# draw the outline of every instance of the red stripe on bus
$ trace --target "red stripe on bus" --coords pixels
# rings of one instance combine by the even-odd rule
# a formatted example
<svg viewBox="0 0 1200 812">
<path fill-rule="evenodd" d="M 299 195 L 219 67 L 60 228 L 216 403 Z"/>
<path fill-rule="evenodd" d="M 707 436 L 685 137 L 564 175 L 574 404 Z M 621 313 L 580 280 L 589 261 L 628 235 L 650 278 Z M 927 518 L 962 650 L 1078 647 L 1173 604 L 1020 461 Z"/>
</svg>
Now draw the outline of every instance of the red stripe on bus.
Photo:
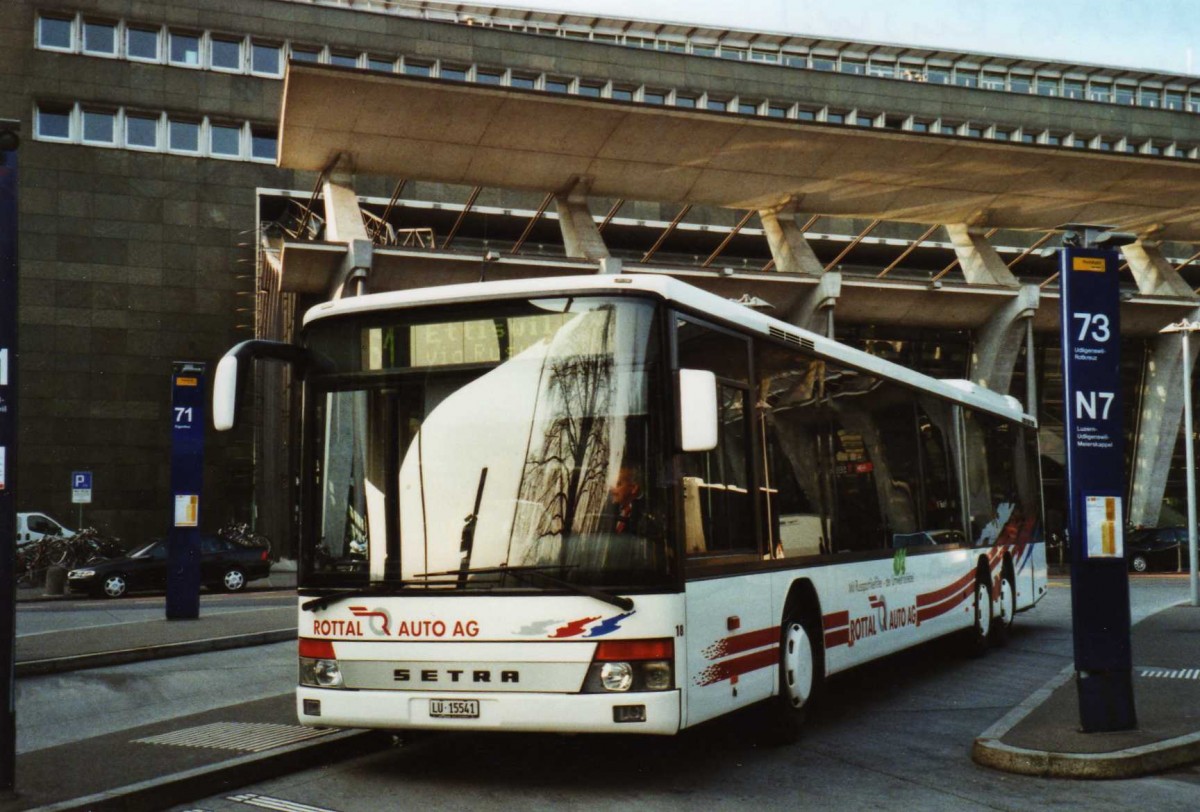
<svg viewBox="0 0 1200 812">
<path fill-rule="evenodd" d="M 968 585 L 974 581 L 975 573 L 971 572 L 964 575 L 950 585 L 930 593 L 919 594 L 916 601 L 918 607 L 933 605 L 957 595 Z"/>
<path fill-rule="evenodd" d="M 918 623 L 923 623 L 957 608 L 964 600 L 973 593 L 974 580 L 955 594 L 938 604 L 918 608 Z"/>
<path fill-rule="evenodd" d="M 848 626 L 849 622 L 849 610 L 827 614 L 823 618 L 823 628 L 827 630 L 841 626 Z"/>
<path fill-rule="evenodd" d="M 776 626 L 732 636 L 717 641 L 702 651 L 707 660 L 719 659 L 728 655 L 737 654 L 766 646 L 778 646 L 779 642 L 780 627 Z"/>
<path fill-rule="evenodd" d="M 848 645 L 849 641 L 849 628 L 845 627 L 835 631 L 826 631 L 824 639 L 826 649 L 832 648 L 841 645 Z"/>
<path fill-rule="evenodd" d="M 759 651 L 740 657 L 711 664 L 701 671 L 697 678 L 697 685 L 705 686 L 732 679 L 742 675 L 768 667 L 774 666 L 778 660 L 778 644 L 770 648 Z"/>
</svg>

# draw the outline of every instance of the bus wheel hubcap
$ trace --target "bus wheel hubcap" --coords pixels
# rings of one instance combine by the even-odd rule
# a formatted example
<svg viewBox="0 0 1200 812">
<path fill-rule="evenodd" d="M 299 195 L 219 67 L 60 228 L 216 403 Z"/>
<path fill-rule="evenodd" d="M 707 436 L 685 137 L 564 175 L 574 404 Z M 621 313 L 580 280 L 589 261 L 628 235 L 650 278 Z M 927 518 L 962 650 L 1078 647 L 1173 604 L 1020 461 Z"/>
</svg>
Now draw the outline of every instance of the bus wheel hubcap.
<svg viewBox="0 0 1200 812">
<path fill-rule="evenodd" d="M 1002 623 L 1010 626 L 1013 621 L 1015 613 L 1015 593 L 1011 581 L 1006 577 L 1002 579 L 1001 590 L 1001 601 Z"/>
<path fill-rule="evenodd" d="M 986 637 L 990 631 L 991 615 L 989 603 L 989 594 L 986 584 L 978 584 L 976 592 L 976 613 L 978 630 L 981 636 Z"/>
<path fill-rule="evenodd" d="M 784 640 L 784 687 L 789 702 L 796 709 L 803 707 L 810 695 L 813 681 L 813 660 L 811 643 L 802 625 L 797 622 L 790 622 L 787 628 Z"/>
</svg>

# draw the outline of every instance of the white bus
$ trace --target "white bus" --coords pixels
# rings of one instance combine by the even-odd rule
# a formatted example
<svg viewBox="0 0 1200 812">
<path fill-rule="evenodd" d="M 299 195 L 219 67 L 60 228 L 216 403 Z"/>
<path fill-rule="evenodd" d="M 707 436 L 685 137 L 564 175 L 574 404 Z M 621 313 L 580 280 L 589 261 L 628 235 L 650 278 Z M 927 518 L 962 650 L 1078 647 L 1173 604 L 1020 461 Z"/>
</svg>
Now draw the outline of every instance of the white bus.
<svg viewBox="0 0 1200 812">
<path fill-rule="evenodd" d="M 1035 421 L 1014 400 L 961 381 L 938 381 L 661 275 L 596 275 L 457 285 L 346 298 L 316 306 L 305 316 L 301 347 L 248 341 L 221 360 L 214 389 L 214 423 L 232 426 L 238 368 L 255 356 L 295 362 L 304 391 L 299 553 L 299 720 L 307 725 L 358 728 L 671 733 L 760 702 L 776 733 L 791 739 L 825 677 L 955 631 L 977 652 L 1005 638 L 1015 613 L 1033 606 L 1047 589 Z"/>
</svg>

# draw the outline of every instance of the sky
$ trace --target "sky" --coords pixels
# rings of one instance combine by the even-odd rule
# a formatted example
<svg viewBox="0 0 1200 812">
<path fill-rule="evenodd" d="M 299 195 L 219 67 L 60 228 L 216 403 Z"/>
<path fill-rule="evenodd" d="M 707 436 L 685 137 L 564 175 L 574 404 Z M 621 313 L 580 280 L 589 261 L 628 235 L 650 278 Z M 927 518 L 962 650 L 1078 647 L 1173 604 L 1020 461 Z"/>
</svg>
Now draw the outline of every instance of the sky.
<svg viewBox="0 0 1200 812">
<path fill-rule="evenodd" d="M 1081 63 L 1120 66 L 1195 75 L 1200 72 L 1200 0 L 734 0 L 519 0 L 493 0 L 489 5 L 556 10 L 592 15 L 698 23 L 718 27 L 771 31 L 1042 58 Z"/>
</svg>

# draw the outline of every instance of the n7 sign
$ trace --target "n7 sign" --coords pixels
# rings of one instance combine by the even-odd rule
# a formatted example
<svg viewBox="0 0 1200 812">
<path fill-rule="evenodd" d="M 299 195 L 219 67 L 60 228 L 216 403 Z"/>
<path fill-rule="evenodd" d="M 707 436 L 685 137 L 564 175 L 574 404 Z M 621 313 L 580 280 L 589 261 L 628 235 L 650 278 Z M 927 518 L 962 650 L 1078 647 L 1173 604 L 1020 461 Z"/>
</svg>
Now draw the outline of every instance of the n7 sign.
<svg viewBox="0 0 1200 812">
<path fill-rule="evenodd" d="M 1109 411 L 1115 399 L 1115 392 L 1091 392 L 1076 391 L 1075 396 L 1075 419 L 1097 419 L 1098 403 L 1101 405 L 1099 419 L 1107 420 L 1109 416 Z"/>
</svg>

